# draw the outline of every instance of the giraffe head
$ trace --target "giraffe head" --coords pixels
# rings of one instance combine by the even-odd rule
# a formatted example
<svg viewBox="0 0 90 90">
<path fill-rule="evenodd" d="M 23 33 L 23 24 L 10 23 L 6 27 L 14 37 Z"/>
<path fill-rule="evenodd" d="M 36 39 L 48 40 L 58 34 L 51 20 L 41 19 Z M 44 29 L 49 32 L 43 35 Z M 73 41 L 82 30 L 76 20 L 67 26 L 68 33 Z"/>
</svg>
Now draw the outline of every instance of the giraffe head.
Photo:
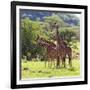
<svg viewBox="0 0 90 90">
<path fill-rule="evenodd" d="M 38 45 L 42 46 L 43 47 L 47 47 L 47 45 L 48 45 L 42 37 L 39 36 L 38 35 L 36 40 Z"/>
</svg>

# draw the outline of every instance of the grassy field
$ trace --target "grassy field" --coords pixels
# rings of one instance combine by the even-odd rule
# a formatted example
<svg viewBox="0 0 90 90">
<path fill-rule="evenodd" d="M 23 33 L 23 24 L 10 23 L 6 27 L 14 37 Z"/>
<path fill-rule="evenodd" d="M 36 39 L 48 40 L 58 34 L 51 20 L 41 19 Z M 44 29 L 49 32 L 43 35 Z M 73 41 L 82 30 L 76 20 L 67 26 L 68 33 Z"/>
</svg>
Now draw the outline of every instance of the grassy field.
<svg viewBox="0 0 90 90">
<path fill-rule="evenodd" d="M 52 66 L 51 70 L 48 66 L 48 64 L 46 68 L 45 67 L 45 62 L 43 61 L 28 61 L 22 60 L 22 64 L 21 67 L 22 65 L 21 72 L 21 77 L 22 79 L 37 78 L 49 78 L 58 77 L 73 76 L 79 76 L 80 74 L 80 61 L 78 60 L 72 60 L 72 64 L 73 66 L 71 69 L 68 64 L 68 59 L 66 63 L 66 68 L 62 68 L 64 67 L 62 65 L 61 68 L 57 69 L 53 67 L 55 66 Z"/>
</svg>

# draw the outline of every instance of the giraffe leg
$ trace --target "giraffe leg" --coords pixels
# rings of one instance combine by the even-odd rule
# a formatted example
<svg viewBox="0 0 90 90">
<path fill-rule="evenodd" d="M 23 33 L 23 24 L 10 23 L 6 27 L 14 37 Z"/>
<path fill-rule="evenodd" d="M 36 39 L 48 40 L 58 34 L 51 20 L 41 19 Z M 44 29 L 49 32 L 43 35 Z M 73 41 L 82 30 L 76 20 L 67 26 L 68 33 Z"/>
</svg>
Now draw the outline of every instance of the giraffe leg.
<svg viewBox="0 0 90 90">
<path fill-rule="evenodd" d="M 64 68 L 64 60 L 62 58 L 62 65 Z"/>
<path fill-rule="evenodd" d="M 68 56 L 69 56 L 69 64 L 71 68 L 72 66 L 72 50 L 70 50 L 70 52 Z"/>
<path fill-rule="evenodd" d="M 53 61 L 51 59 L 51 64 L 50 68 L 52 68 L 52 65 Z"/>
<path fill-rule="evenodd" d="M 71 51 L 68 55 L 69 59 L 69 64 L 71 68 L 72 66 L 72 54 Z"/>
<path fill-rule="evenodd" d="M 60 68 L 60 61 L 58 56 L 57 58 L 57 63 L 56 68 Z"/>
<path fill-rule="evenodd" d="M 69 64 L 71 68 L 72 66 L 72 61 L 70 57 L 69 58 Z"/>
<path fill-rule="evenodd" d="M 48 63 L 48 67 L 51 68 L 51 59 L 49 59 Z"/>
<path fill-rule="evenodd" d="M 55 59 L 54 61 L 54 68 L 55 66 Z"/>
<path fill-rule="evenodd" d="M 50 59 L 48 62 L 48 66 L 50 69 Z"/>
<path fill-rule="evenodd" d="M 62 60 L 62 64 L 65 69 L 66 66 L 65 61 L 65 57 L 63 57 Z"/>
<path fill-rule="evenodd" d="M 63 59 L 64 63 L 64 68 L 66 68 L 65 60 L 65 56 Z"/>
<path fill-rule="evenodd" d="M 46 69 L 48 58 L 46 55 L 45 62 L 45 67 Z"/>
</svg>

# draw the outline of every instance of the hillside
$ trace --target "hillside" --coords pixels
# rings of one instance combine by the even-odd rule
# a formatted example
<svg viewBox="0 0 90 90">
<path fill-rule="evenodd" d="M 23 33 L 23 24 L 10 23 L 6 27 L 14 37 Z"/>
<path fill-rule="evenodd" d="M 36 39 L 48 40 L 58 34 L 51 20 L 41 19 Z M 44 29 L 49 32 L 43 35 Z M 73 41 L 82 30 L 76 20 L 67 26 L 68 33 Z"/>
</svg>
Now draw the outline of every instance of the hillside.
<svg viewBox="0 0 90 90">
<path fill-rule="evenodd" d="M 27 17 L 31 19 L 32 20 L 37 20 L 37 19 L 41 21 L 43 21 L 46 16 L 52 16 L 54 14 L 55 16 L 55 14 L 59 16 L 62 20 L 70 26 L 75 26 L 79 25 L 80 20 L 79 19 L 75 14 L 68 13 L 60 12 L 56 12 L 42 11 L 37 11 L 33 10 L 35 11 L 31 10 L 22 10 L 20 11 L 21 15 L 20 13 L 21 17 L 22 18 L 26 18 Z"/>
</svg>

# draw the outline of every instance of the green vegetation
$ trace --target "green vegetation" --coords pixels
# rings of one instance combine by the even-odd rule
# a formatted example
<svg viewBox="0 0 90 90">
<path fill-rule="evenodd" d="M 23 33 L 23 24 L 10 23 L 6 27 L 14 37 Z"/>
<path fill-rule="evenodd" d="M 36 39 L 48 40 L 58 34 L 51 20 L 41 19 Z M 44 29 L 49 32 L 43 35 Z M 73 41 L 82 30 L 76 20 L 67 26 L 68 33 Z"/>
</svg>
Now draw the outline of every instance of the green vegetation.
<svg viewBox="0 0 90 90">
<path fill-rule="evenodd" d="M 61 69 L 56 69 L 53 65 L 51 69 L 48 67 L 48 63 L 47 61 L 47 66 L 45 69 L 45 62 L 43 61 L 28 61 L 22 60 L 22 72 L 21 70 L 22 75 L 21 75 L 23 79 L 34 78 L 45 78 L 60 77 L 75 76 L 79 76 L 80 74 L 80 64 L 79 60 L 77 60 L 73 59 L 73 64 L 72 62 L 73 66 L 71 69 L 68 64 L 68 59 L 66 63 L 67 64 L 66 67 L 68 68 L 63 68 L 63 66 L 61 66 Z"/>
</svg>

